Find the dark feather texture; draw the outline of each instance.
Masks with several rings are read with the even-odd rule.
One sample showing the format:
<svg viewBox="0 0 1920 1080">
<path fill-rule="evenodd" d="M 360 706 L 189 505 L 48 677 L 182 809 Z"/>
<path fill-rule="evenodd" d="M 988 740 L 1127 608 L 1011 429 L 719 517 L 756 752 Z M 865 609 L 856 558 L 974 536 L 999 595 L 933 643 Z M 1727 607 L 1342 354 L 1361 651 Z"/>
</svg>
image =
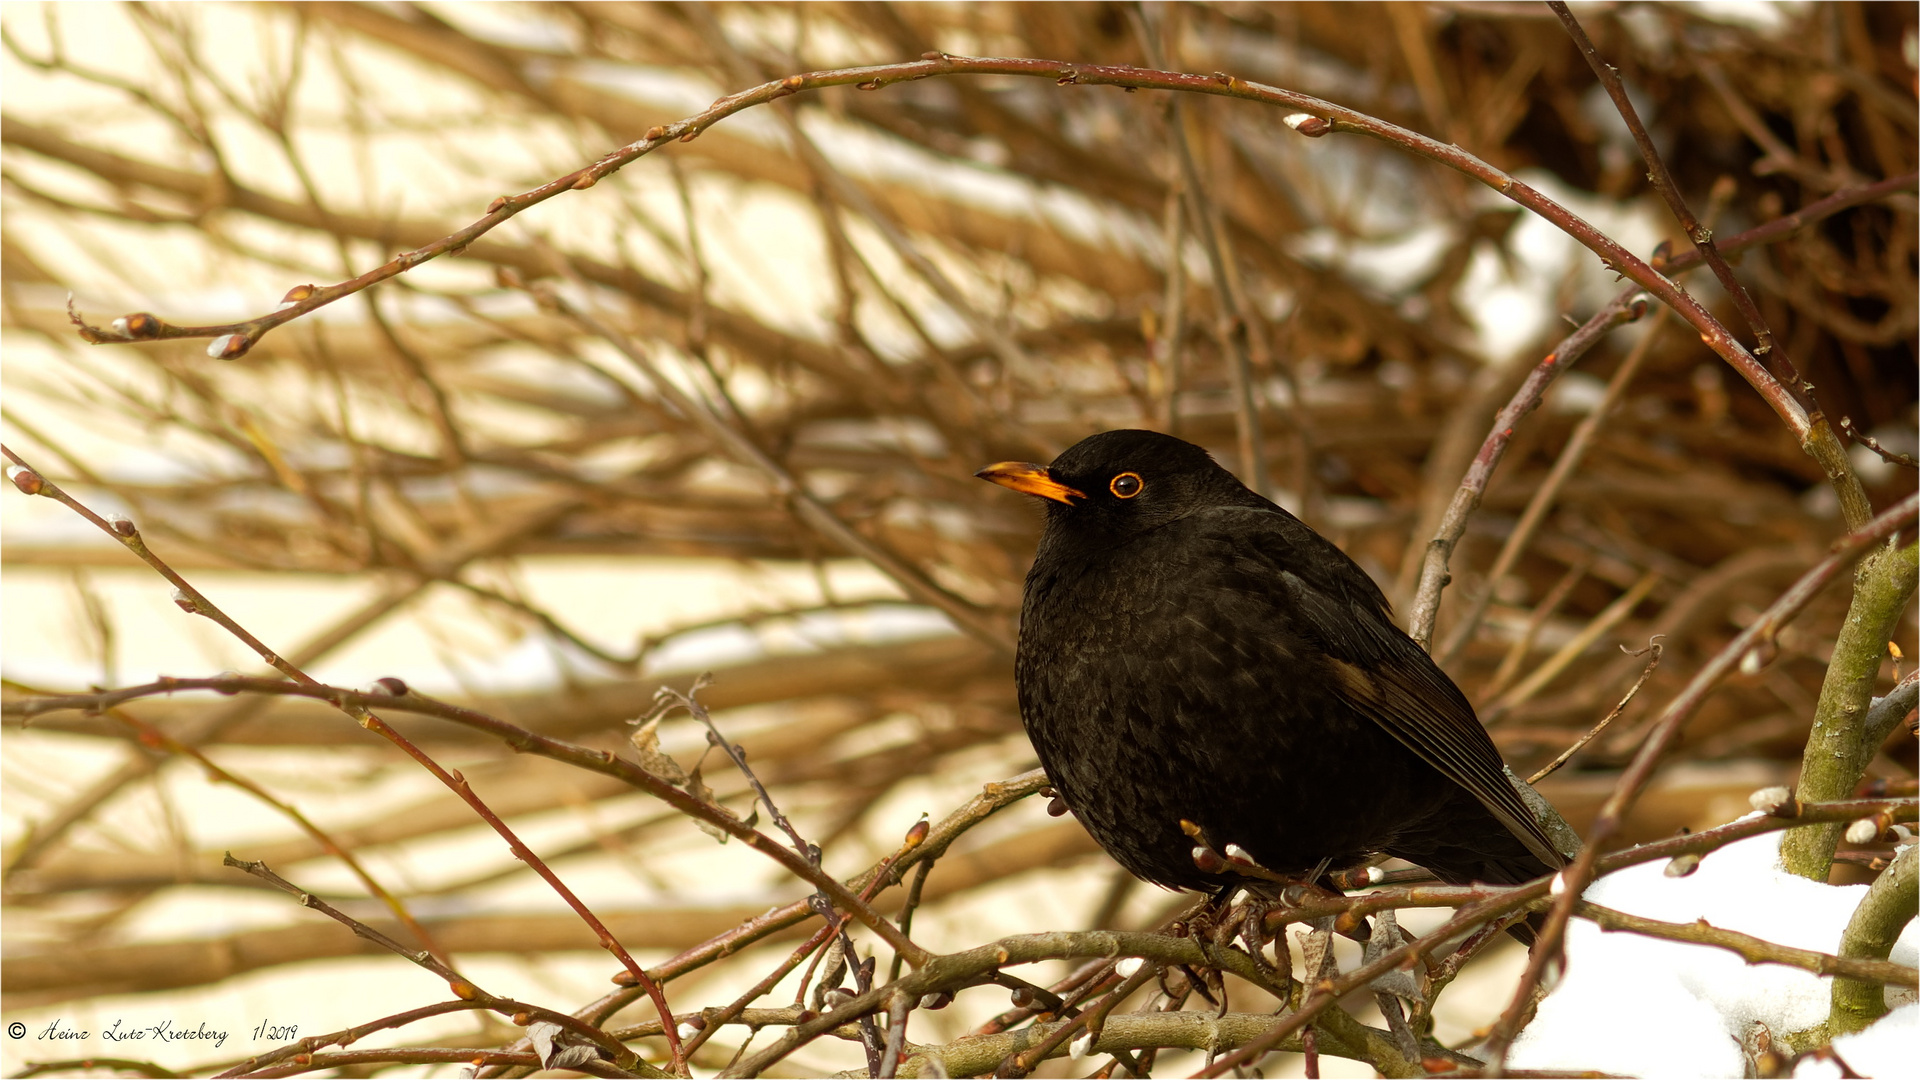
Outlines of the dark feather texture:
<svg viewBox="0 0 1920 1080">
<path fill-rule="evenodd" d="M 1149 431 L 1112 431 L 1085 439 L 1045 468 L 1008 462 L 982 470 L 982 477 L 1047 500 L 1047 523 L 1026 586 L 1016 672 L 1022 717 L 1043 765 L 1067 806 L 1114 859 L 1145 880 L 1176 888 L 1214 889 L 1234 879 L 1198 869 L 1182 821 L 1194 823 L 1216 851 L 1236 843 L 1270 871 L 1305 874 L 1327 859 L 1339 870 L 1380 851 L 1420 864 L 1448 882 L 1518 883 L 1564 864 L 1505 776 L 1498 753 L 1458 688 L 1392 620 L 1385 595 L 1349 557 L 1287 512 L 1246 488 L 1197 446 Z"/>
</svg>

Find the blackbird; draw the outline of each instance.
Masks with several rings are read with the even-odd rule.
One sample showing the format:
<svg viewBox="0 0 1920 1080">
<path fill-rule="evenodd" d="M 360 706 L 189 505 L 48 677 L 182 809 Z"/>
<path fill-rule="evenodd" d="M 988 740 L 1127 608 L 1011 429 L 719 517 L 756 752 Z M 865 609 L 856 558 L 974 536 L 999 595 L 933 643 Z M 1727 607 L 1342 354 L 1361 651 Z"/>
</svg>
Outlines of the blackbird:
<svg viewBox="0 0 1920 1080">
<path fill-rule="evenodd" d="M 1026 584 L 1015 669 L 1024 727 L 1057 794 L 1103 848 L 1134 875 L 1166 887 L 1212 891 L 1254 883 L 1213 858 L 1211 872 L 1195 860 L 1197 843 L 1234 856 L 1229 844 L 1277 875 L 1306 875 L 1353 867 L 1379 851 L 1418 864 L 1448 883 L 1521 883 L 1566 864 L 1505 775 L 1501 758 L 1461 691 L 1391 619 L 1388 600 L 1370 577 L 1334 544 L 1240 482 L 1198 446 L 1148 430 L 1116 430 L 1094 435 L 1066 450 L 1049 467 L 1008 461 L 979 470 L 978 477 L 1046 501 L 1046 524 Z M 1529 927 L 1515 924 L 1515 936 L 1530 942 Z"/>
</svg>

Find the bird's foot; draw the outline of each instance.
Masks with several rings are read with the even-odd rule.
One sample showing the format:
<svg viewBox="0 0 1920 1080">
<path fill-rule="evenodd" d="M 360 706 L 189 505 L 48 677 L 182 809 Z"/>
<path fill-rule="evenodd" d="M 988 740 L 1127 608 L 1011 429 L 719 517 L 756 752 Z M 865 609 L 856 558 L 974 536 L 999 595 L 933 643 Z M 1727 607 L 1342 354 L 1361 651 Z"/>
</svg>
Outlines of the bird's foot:
<svg viewBox="0 0 1920 1080">
<path fill-rule="evenodd" d="M 1284 935 L 1269 934 L 1266 927 L 1266 917 L 1277 905 L 1272 899 L 1249 892 L 1241 906 L 1235 928 L 1243 947 L 1251 958 L 1256 969 L 1270 984 L 1265 988 L 1285 1000 L 1285 987 L 1293 981 L 1291 955 L 1287 951 Z M 1276 942 L 1280 966 L 1268 961 L 1265 950 L 1269 942 Z"/>
</svg>

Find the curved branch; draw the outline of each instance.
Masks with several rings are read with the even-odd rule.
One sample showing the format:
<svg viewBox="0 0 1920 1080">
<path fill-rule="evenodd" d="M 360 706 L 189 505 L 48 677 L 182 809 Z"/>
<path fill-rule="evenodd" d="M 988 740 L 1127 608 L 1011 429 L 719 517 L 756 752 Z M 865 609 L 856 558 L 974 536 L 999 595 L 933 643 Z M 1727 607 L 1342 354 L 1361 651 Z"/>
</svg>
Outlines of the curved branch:
<svg viewBox="0 0 1920 1080">
<path fill-rule="evenodd" d="M 1910 543 L 1900 548 L 1887 547 L 1863 559 L 1854 576 L 1854 596 L 1836 638 L 1804 752 L 1797 793 L 1802 799 L 1821 800 L 1853 793 L 1888 732 L 1881 730 L 1876 739 L 1869 719 L 1873 693 L 1891 636 L 1920 583 L 1920 545 Z M 1782 859 L 1788 871 L 1818 881 L 1826 882 L 1843 827 L 1833 825 L 1797 832 L 1782 843 Z"/>
<path fill-rule="evenodd" d="M 1905 846 L 1871 887 L 1847 925 L 1839 945 L 1841 956 L 1858 962 L 1885 963 L 1898 936 L 1920 911 L 1920 858 L 1914 845 Z M 1828 1032 L 1830 1036 L 1862 1030 L 1887 1012 L 1884 993 L 1875 981 L 1847 972 L 1839 973 L 1852 976 L 1833 980 Z"/>
</svg>

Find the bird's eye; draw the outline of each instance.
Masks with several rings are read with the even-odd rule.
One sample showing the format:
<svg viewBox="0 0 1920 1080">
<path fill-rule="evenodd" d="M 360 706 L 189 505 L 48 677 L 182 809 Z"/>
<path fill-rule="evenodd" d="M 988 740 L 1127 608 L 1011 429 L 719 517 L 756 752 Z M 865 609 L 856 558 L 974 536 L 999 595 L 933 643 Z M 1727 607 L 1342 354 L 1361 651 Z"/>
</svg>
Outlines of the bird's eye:
<svg viewBox="0 0 1920 1080">
<path fill-rule="evenodd" d="M 1114 496 L 1123 499 L 1130 499 L 1136 496 L 1143 490 L 1144 484 L 1142 479 L 1137 473 L 1127 472 L 1118 475 L 1110 481 L 1109 489 Z"/>
</svg>

